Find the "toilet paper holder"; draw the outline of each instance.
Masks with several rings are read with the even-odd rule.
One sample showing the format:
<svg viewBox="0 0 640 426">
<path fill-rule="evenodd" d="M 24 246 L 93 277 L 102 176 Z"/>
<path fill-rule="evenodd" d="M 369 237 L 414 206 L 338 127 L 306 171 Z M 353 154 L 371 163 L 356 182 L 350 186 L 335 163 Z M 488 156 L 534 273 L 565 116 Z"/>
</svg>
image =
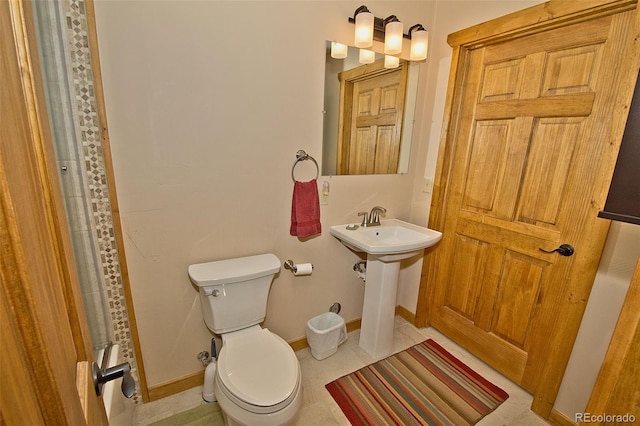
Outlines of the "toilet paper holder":
<svg viewBox="0 0 640 426">
<path fill-rule="evenodd" d="M 298 269 L 296 264 L 294 264 L 292 260 L 289 259 L 284 262 L 284 267 L 289 270 L 294 274 L 298 272 Z M 311 264 L 311 268 L 314 269 L 313 264 Z"/>
</svg>

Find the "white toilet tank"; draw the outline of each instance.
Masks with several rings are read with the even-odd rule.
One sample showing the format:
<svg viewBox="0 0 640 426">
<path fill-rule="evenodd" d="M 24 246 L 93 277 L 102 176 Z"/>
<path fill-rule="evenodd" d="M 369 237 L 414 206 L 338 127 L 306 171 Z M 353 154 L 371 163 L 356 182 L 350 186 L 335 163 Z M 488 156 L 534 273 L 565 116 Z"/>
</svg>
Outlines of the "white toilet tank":
<svg viewBox="0 0 640 426">
<path fill-rule="evenodd" d="M 266 315 L 266 309 L 269 290 L 273 277 L 280 269 L 280 261 L 273 253 L 237 258 L 190 265 L 188 269 L 189 276 L 192 282 L 199 287 L 199 291 L 204 320 L 208 328 L 216 334 L 220 334 L 244 328 L 257 324 L 263 321 Z"/>
</svg>

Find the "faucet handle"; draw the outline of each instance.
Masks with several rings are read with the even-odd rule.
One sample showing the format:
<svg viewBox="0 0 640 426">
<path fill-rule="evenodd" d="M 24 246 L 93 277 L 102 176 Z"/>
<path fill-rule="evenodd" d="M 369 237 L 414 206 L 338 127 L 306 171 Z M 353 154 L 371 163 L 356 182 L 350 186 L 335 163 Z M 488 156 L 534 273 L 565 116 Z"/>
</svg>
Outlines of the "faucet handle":
<svg viewBox="0 0 640 426">
<path fill-rule="evenodd" d="M 369 225 L 369 220 L 368 213 L 366 212 L 358 212 L 358 216 L 363 216 L 363 219 L 361 225 L 363 227 L 367 227 L 368 223 Z"/>
</svg>

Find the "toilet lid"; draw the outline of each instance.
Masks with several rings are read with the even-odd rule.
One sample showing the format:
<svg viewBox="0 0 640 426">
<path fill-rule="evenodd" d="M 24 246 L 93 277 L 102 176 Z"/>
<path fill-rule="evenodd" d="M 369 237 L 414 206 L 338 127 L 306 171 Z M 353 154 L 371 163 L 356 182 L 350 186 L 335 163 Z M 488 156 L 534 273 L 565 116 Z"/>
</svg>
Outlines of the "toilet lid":
<svg viewBox="0 0 640 426">
<path fill-rule="evenodd" d="M 283 339 L 267 330 L 257 327 L 252 332 L 239 332 L 237 336 L 227 336 L 219 355 L 217 366 L 219 376 L 224 386 L 238 398 L 251 405 L 264 407 L 276 405 L 291 397 L 299 381 L 299 372 L 298 361 L 292 349 Z"/>
</svg>

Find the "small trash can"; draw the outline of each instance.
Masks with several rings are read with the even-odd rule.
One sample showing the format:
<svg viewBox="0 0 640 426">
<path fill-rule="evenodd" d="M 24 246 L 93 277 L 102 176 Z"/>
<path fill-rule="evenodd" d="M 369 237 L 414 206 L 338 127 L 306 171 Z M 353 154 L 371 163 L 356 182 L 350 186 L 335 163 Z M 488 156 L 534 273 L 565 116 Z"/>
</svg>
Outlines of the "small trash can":
<svg viewBox="0 0 640 426">
<path fill-rule="evenodd" d="M 307 340 L 313 357 L 318 360 L 322 360 L 334 354 L 337 350 L 338 346 L 344 342 L 347 338 L 346 325 L 344 319 L 336 313 L 331 312 L 327 312 L 313 318 L 307 322 L 306 333 Z"/>
</svg>

